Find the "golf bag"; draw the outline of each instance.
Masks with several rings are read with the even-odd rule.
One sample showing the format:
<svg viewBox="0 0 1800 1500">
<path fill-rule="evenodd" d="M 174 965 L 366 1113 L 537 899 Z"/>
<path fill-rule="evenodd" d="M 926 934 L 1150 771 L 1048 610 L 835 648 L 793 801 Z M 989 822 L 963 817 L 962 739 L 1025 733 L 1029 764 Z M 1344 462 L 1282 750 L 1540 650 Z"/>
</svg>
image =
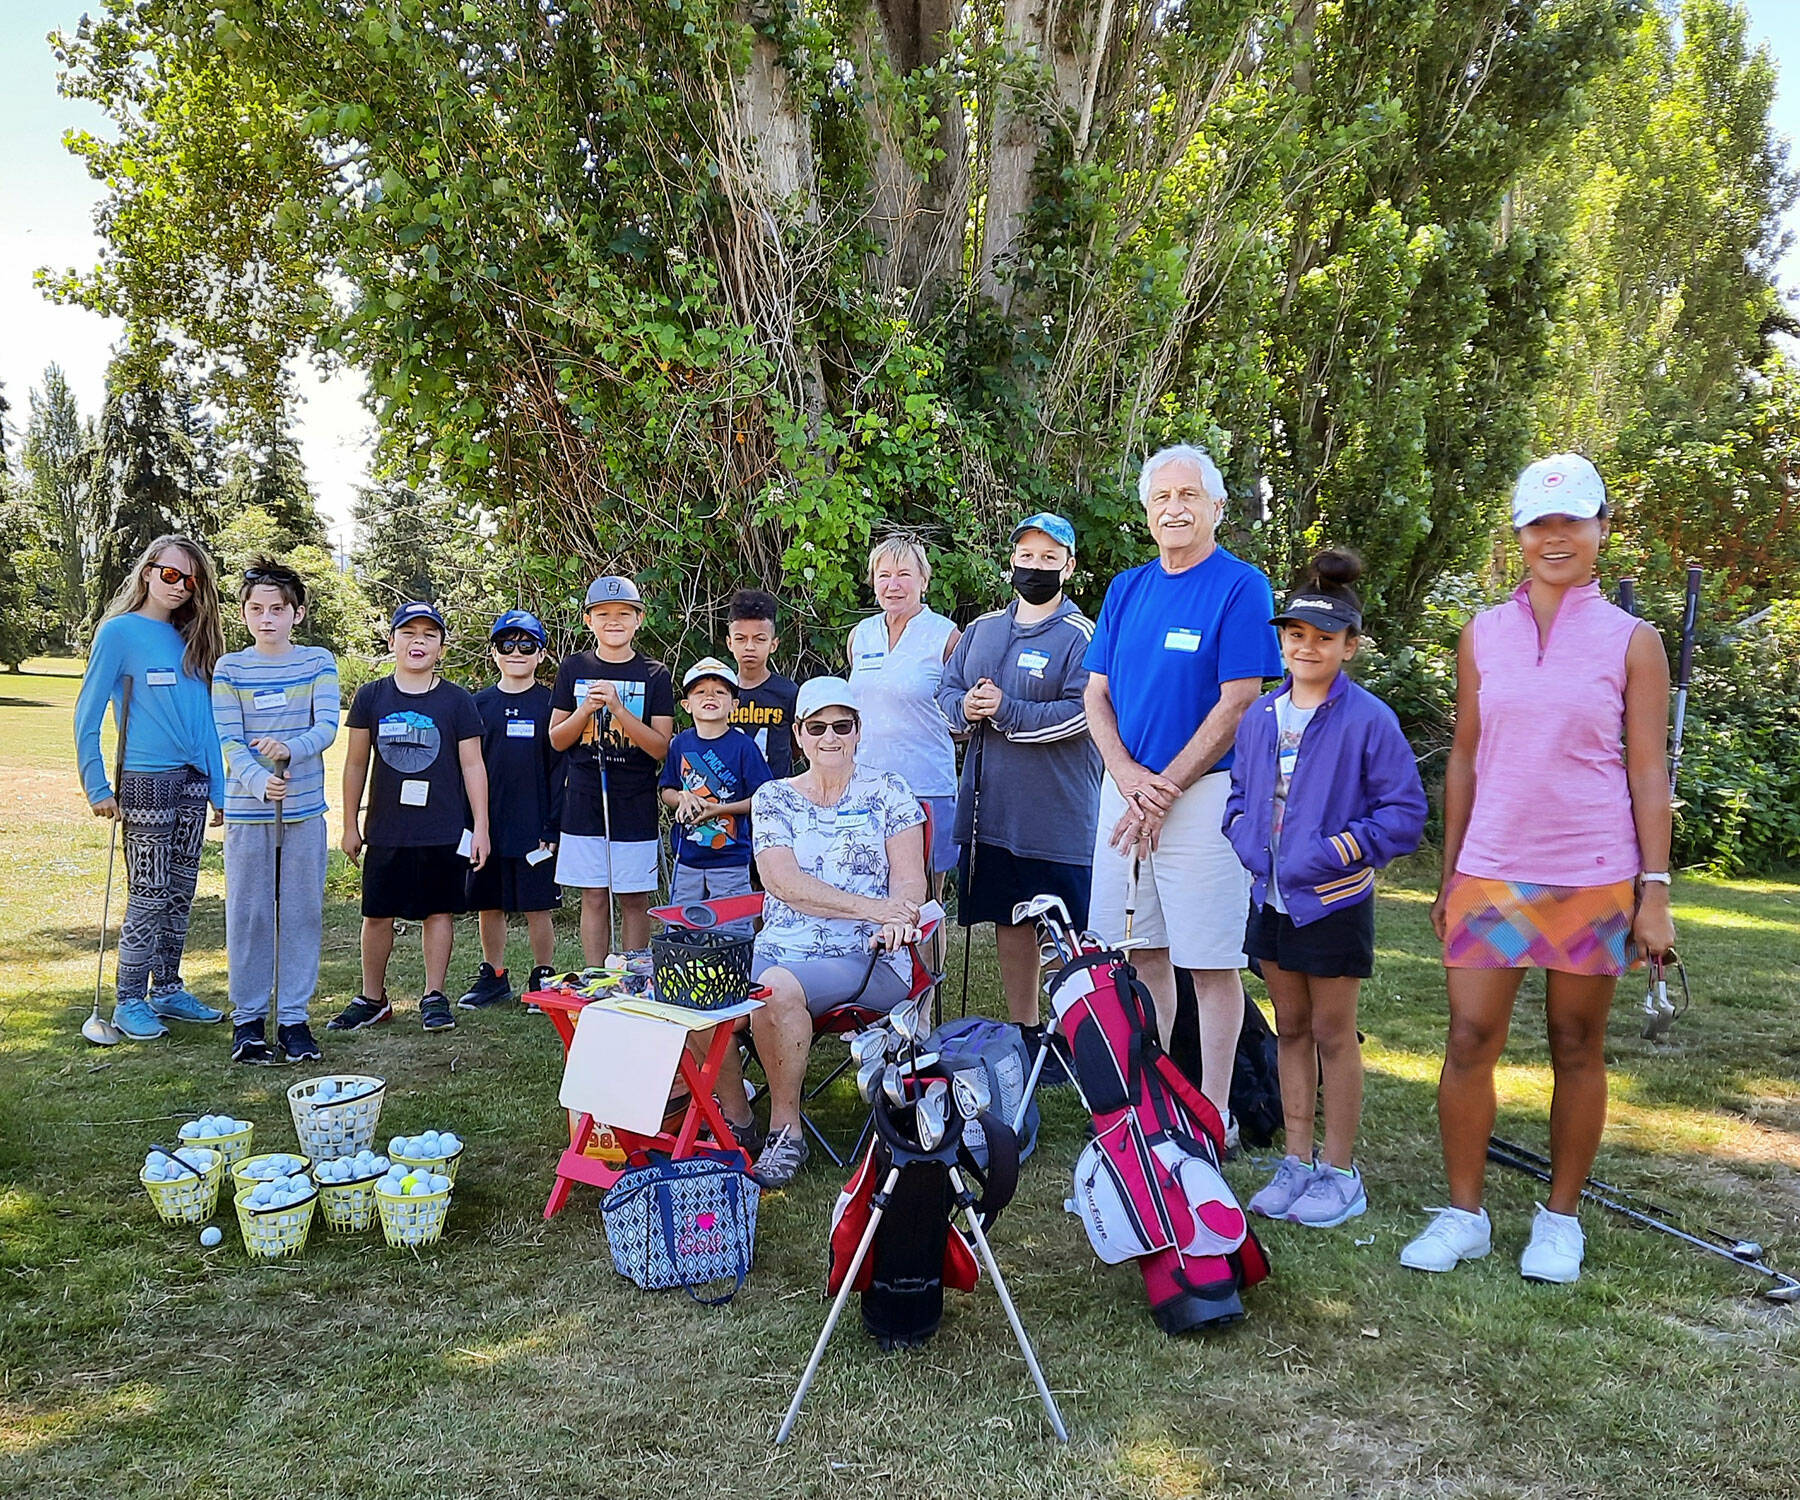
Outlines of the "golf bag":
<svg viewBox="0 0 1800 1500">
<path fill-rule="evenodd" d="M 938 1055 L 932 1072 L 953 1079 L 964 1072 L 977 1071 L 987 1081 L 993 1113 L 1006 1121 L 1015 1120 L 1031 1066 L 1031 1052 L 1017 1026 L 976 1015 L 945 1022 L 923 1044 L 924 1051 Z M 1037 1143 L 1040 1116 L 1035 1098 L 1028 1104 L 1023 1121 L 1017 1132 L 1016 1153 L 1020 1163 L 1029 1158 Z M 981 1119 L 969 1121 L 963 1130 L 974 1161 L 985 1170 L 988 1156 Z"/>
<path fill-rule="evenodd" d="M 973 1248 L 951 1219 L 957 1208 L 949 1174 L 953 1163 L 983 1188 L 975 1207 L 984 1228 L 990 1227 L 1017 1188 L 1018 1146 L 1011 1130 L 990 1111 L 979 1116 L 990 1158 L 985 1177 L 978 1173 L 962 1129 L 952 1129 L 935 1151 L 926 1151 L 905 1136 L 895 1123 L 895 1107 L 879 1097 L 873 1104 L 874 1139 L 865 1158 L 840 1193 L 833 1210 L 826 1291 L 829 1296 L 839 1291 L 877 1201 L 878 1188 L 897 1164 L 900 1169 L 870 1251 L 860 1266 L 853 1289 L 860 1293 L 863 1325 L 884 1350 L 922 1345 L 935 1334 L 942 1319 L 944 1287 L 973 1291 L 981 1274 Z"/>
<path fill-rule="evenodd" d="M 1123 955 L 1115 950 L 1081 954 L 1052 980 L 1051 999 L 1070 1044 L 1077 1083 L 1097 1133 L 1077 1158 L 1070 1209 L 1080 1219 L 1097 1254 L 1110 1264 L 1136 1259 L 1157 1326 L 1170 1336 L 1235 1321 L 1244 1315 L 1239 1292 L 1268 1276 L 1268 1262 L 1219 1166 L 1224 1130 L 1216 1109 L 1178 1070 L 1157 1043 L 1151 997 Z"/>
</svg>

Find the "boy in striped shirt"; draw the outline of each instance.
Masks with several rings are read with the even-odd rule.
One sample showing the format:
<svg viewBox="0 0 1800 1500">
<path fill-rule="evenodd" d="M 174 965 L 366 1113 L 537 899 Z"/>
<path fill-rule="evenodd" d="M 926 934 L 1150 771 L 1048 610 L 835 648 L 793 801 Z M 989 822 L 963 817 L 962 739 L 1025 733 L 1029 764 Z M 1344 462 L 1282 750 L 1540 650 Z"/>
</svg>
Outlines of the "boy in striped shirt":
<svg viewBox="0 0 1800 1500">
<path fill-rule="evenodd" d="M 215 667 L 211 700 L 227 773 L 224 849 L 229 990 L 233 1013 L 232 1059 L 250 1064 L 308 1061 L 322 1056 L 308 1026 L 308 1010 L 319 972 L 328 843 L 323 756 L 338 732 L 340 707 L 336 658 L 324 648 L 294 645 L 291 632 L 306 614 L 306 586 L 292 568 L 260 557 L 247 566 L 239 591 L 240 608 L 254 645 L 222 656 Z M 265 1034 L 274 983 L 277 818 L 281 820 L 280 994 L 273 997 L 278 1028 L 273 1047 Z"/>
</svg>

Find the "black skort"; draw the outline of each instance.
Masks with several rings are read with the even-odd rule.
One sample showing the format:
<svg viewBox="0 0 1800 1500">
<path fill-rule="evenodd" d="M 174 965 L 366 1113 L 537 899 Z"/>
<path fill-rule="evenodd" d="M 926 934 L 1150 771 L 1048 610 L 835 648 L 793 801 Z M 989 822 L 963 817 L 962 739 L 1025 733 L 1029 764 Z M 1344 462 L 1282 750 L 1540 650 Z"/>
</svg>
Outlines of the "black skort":
<svg viewBox="0 0 1800 1500">
<path fill-rule="evenodd" d="M 465 909 L 472 911 L 497 910 L 508 913 L 526 913 L 561 909 L 561 889 L 555 879 L 555 855 L 531 865 L 524 856 L 490 856 L 481 869 L 468 871 Z"/>
<path fill-rule="evenodd" d="M 1014 906 L 1040 895 L 1061 897 L 1078 932 L 1088 925 L 1092 876 L 1091 865 L 1019 857 L 1005 848 L 991 844 L 975 845 L 972 878 L 970 848 L 960 848 L 957 879 L 959 893 L 958 922 L 962 927 L 992 922 L 1012 926 Z"/>
<path fill-rule="evenodd" d="M 1271 962 L 1289 972 L 1325 978 L 1345 977 L 1366 978 L 1372 974 L 1374 958 L 1374 901 L 1372 896 L 1352 906 L 1329 912 L 1313 923 L 1297 927 L 1290 916 L 1267 905 L 1251 907 L 1245 935 L 1245 954 L 1259 962 Z"/>
<path fill-rule="evenodd" d="M 469 862 L 453 844 L 403 847 L 365 846 L 362 861 L 362 916 L 371 918 L 422 921 L 431 916 L 465 913 Z"/>
</svg>

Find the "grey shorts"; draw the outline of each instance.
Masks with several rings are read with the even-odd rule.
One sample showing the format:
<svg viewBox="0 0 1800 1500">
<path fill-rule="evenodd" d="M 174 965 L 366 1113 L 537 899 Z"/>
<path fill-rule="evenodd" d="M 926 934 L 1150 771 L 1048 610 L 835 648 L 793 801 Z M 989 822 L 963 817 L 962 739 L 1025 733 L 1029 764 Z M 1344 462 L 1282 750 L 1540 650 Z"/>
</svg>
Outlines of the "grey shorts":
<svg viewBox="0 0 1800 1500">
<path fill-rule="evenodd" d="M 870 971 L 867 956 L 847 955 L 786 961 L 758 957 L 752 964 L 752 982 L 760 982 L 764 973 L 778 967 L 793 975 L 800 983 L 810 1014 L 816 1017 L 852 998 L 863 983 L 863 976 Z M 856 1003 L 873 1011 L 888 1012 L 906 999 L 909 986 L 886 961 L 878 961 Z"/>
<path fill-rule="evenodd" d="M 677 863 L 673 868 L 670 879 L 669 897 L 671 905 L 687 905 L 721 898 L 748 895 L 751 889 L 749 864 L 742 865 L 704 868 Z M 754 919 L 722 924 L 718 930 L 734 934 L 751 935 L 755 929 Z"/>
</svg>

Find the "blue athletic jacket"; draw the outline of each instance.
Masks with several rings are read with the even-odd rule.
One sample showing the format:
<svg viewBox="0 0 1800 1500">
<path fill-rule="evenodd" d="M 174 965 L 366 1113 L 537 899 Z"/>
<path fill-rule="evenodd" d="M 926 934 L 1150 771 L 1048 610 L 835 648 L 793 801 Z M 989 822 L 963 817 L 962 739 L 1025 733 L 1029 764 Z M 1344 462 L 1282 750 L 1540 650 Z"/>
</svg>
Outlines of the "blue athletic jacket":
<svg viewBox="0 0 1800 1500">
<path fill-rule="evenodd" d="M 1419 847 L 1428 808 L 1414 756 L 1390 707 L 1340 673 L 1301 740 L 1288 794 L 1281 840 L 1280 892 L 1294 924 L 1305 927 L 1331 911 L 1355 905 L 1373 895 L 1374 870 Z M 1271 876 L 1270 835 L 1277 772 L 1278 738 L 1276 700 L 1290 685 L 1287 681 L 1260 698 L 1244 714 L 1236 735 L 1231 785 L 1222 828 L 1253 880 L 1253 901 L 1264 905 Z"/>
</svg>

